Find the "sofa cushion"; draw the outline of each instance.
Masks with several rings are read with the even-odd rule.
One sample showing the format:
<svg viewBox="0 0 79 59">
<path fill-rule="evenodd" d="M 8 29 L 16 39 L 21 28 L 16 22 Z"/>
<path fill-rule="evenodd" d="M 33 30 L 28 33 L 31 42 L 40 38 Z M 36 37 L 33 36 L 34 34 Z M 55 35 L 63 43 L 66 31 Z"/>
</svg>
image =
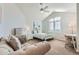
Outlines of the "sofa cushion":
<svg viewBox="0 0 79 59">
<path fill-rule="evenodd" d="M 28 43 L 24 43 L 23 45 L 22 43 L 21 49 L 27 49 L 28 46 L 30 46 L 32 45 Z"/>
<path fill-rule="evenodd" d="M 9 36 L 10 41 L 9 39 L 8 43 L 14 50 L 15 51 L 21 48 L 21 44 L 18 38 L 12 35 Z"/>
<path fill-rule="evenodd" d="M 39 42 L 41 43 L 37 43 L 29 46 L 25 49 L 23 49 L 25 52 L 25 54 L 30 55 L 39 55 L 44 54 L 50 50 L 50 48 L 51 48 L 49 43 L 47 42 Z"/>
<path fill-rule="evenodd" d="M 10 54 L 15 55 L 42 55 L 46 53 L 50 50 L 51 47 L 49 43 L 45 42 L 39 42 L 41 43 L 37 43 L 26 47 L 27 48 L 21 49 L 20 49 Z"/>
<path fill-rule="evenodd" d="M 15 51 L 13 51 L 13 50 L 6 42 L 2 41 L 1 43 L 0 41 L 0 55 L 7 55 Z"/>
</svg>

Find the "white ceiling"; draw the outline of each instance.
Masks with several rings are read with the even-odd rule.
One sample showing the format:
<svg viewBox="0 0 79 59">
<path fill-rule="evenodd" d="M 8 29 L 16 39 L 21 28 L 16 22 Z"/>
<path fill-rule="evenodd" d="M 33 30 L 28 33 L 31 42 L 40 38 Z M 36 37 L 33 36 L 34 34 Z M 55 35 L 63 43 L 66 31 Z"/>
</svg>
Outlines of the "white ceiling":
<svg viewBox="0 0 79 59">
<path fill-rule="evenodd" d="M 50 12 L 49 13 L 45 13 L 41 14 L 40 11 L 40 7 L 41 9 L 40 3 L 16 3 L 15 5 L 18 7 L 25 16 L 26 17 L 28 17 L 34 19 L 32 18 L 36 19 L 34 18 L 38 19 L 38 18 L 42 20 L 49 16 L 52 12 L 57 12 L 54 10 L 65 10 L 67 12 L 76 12 L 76 4 L 74 3 L 47 3 L 43 5 L 48 5 L 48 9 Z"/>
<path fill-rule="evenodd" d="M 76 4 L 74 3 L 50 3 L 52 4 L 48 4 L 49 8 L 53 10 L 54 9 L 62 9 L 67 11 L 68 12 L 75 12 L 76 10 Z"/>
<path fill-rule="evenodd" d="M 58 10 L 62 9 L 67 11 L 68 12 L 75 12 L 76 10 L 76 4 L 74 3 L 44 3 L 44 5 L 48 5 L 48 9 L 51 10 L 53 10 L 58 9 Z M 40 9 L 40 3 L 18 3 L 20 4 L 16 4 L 18 5 L 22 7 L 22 6 L 25 7 L 35 7 Z"/>
</svg>

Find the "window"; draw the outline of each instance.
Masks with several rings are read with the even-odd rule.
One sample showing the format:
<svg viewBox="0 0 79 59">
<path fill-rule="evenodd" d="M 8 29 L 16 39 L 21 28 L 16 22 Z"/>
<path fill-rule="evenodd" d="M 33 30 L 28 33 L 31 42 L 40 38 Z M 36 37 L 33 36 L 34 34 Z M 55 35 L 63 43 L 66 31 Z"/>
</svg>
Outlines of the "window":
<svg viewBox="0 0 79 59">
<path fill-rule="evenodd" d="M 53 19 L 52 19 L 48 21 L 50 22 L 49 23 L 50 31 L 54 30 L 54 26 Z"/>
<path fill-rule="evenodd" d="M 49 20 L 49 27 L 50 31 L 60 31 L 61 29 L 61 17 L 56 17 L 54 18 Z"/>
</svg>

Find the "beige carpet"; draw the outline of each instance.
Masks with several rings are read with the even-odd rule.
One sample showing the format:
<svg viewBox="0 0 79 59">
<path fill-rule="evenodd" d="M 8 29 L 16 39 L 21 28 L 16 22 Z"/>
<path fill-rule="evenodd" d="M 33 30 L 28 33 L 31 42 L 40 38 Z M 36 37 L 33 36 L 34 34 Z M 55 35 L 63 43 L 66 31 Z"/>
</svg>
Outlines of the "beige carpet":
<svg viewBox="0 0 79 59">
<path fill-rule="evenodd" d="M 74 49 L 68 47 L 67 49 L 65 46 L 65 44 L 66 42 L 62 40 L 53 39 L 55 40 L 52 40 L 48 41 L 51 46 L 51 49 L 45 54 L 48 55 L 76 55 L 77 54 Z M 39 40 L 33 39 L 27 42 L 28 43 L 32 44 L 40 42 L 42 41 Z"/>
</svg>

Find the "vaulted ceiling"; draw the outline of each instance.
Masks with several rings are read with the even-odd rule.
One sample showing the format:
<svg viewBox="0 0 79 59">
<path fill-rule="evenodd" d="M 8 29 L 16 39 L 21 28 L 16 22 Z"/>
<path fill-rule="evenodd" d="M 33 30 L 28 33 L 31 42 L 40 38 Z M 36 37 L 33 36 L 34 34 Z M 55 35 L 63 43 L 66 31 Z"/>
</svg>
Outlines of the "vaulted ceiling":
<svg viewBox="0 0 79 59">
<path fill-rule="evenodd" d="M 24 15 L 25 16 L 29 17 L 29 16 L 33 18 L 36 17 L 36 19 L 44 20 L 42 19 L 44 19 L 52 13 L 55 12 L 60 12 L 58 11 L 62 12 L 60 11 L 71 12 L 76 12 L 76 4 L 74 3 L 43 3 L 48 6 L 48 10 L 51 12 L 45 13 L 41 13 L 40 11 L 40 7 L 41 9 L 40 3 L 19 3 L 15 5 L 21 10 L 21 11 Z"/>
</svg>

